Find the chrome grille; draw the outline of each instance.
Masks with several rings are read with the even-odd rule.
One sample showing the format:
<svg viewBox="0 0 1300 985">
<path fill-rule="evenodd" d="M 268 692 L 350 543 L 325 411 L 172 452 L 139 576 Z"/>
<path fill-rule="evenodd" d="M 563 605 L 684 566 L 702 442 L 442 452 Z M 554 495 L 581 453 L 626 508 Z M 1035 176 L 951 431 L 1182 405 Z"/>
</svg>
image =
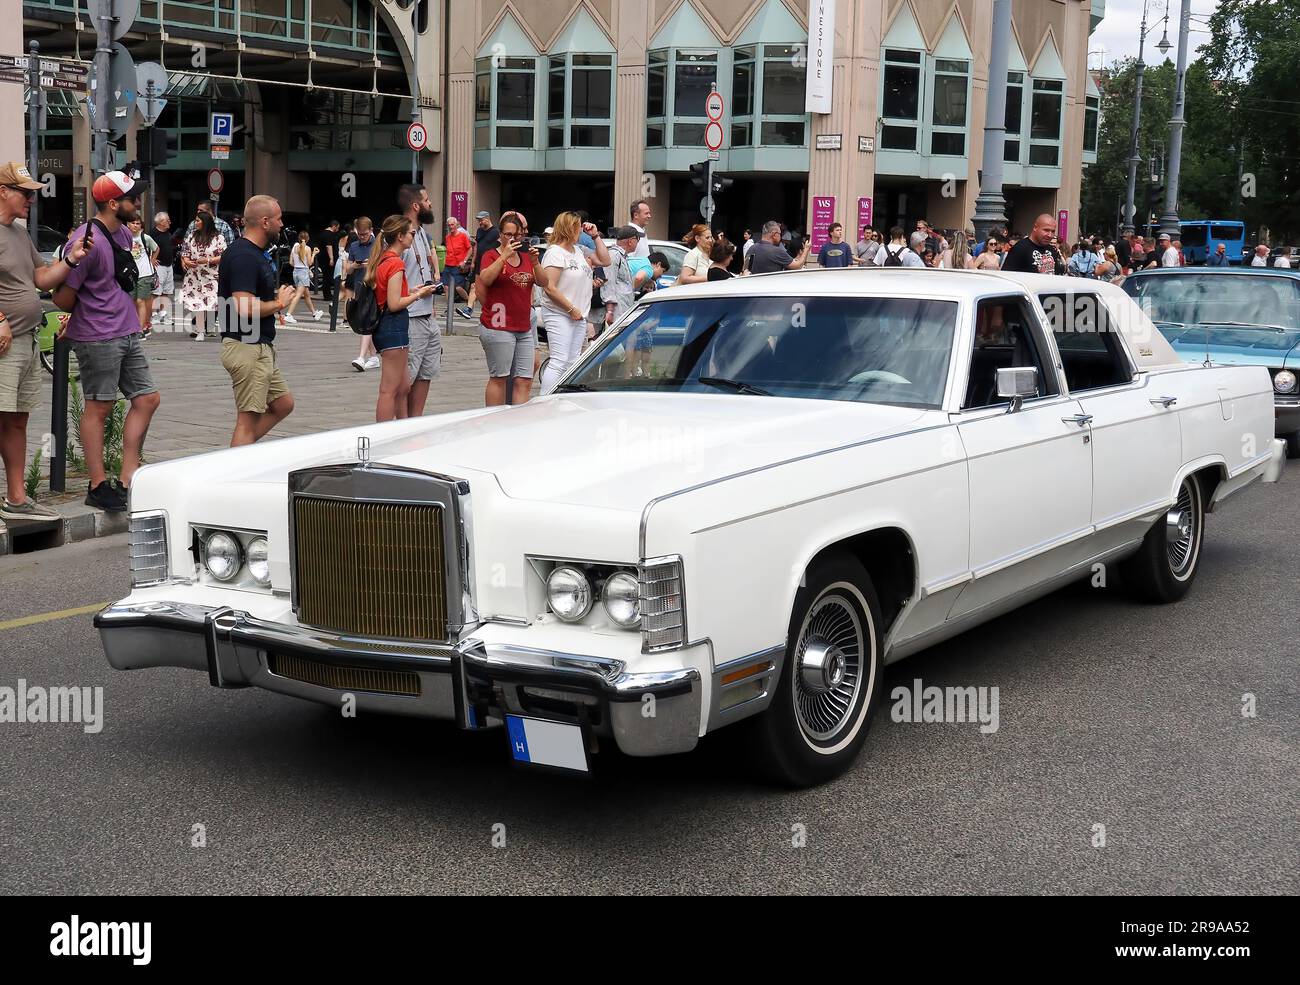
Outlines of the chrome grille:
<svg viewBox="0 0 1300 985">
<path fill-rule="evenodd" d="M 375 669 L 333 665 L 285 654 L 271 653 L 268 657 L 268 666 L 271 673 L 277 676 L 301 682 L 343 691 L 359 691 L 418 697 L 421 691 L 419 677 L 415 672 Z"/>
<path fill-rule="evenodd" d="M 442 508 L 436 504 L 367 502 L 297 495 L 293 498 L 295 589 L 298 620 L 304 624 L 343 633 L 389 639 L 443 641 L 447 639 L 447 608 Z"/>
</svg>

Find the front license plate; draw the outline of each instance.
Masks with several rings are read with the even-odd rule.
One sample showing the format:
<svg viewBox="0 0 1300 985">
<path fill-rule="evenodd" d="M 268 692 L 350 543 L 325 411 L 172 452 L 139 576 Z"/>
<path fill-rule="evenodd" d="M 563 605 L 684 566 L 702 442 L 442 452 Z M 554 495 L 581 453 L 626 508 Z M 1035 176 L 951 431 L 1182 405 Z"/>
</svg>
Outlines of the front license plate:
<svg viewBox="0 0 1300 985">
<path fill-rule="evenodd" d="M 532 765 L 546 766 L 581 772 L 590 771 L 582 728 L 575 725 L 519 716 L 507 715 L 506 722 L 512 755 L 515 761 Z"/>
</svg>

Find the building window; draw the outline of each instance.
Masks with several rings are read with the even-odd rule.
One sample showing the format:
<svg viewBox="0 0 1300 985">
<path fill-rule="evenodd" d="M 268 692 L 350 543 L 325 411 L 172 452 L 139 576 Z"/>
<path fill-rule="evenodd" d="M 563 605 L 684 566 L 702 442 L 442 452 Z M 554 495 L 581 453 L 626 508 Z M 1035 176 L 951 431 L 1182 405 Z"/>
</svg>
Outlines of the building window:
<svg viewBox="0 0 1300 985">
<path fill-rule="evenodd" d="M 1099 123 L 1099 108 L 1100 96 L 1085 96 L 1085 121 L 1083 147 L 1085 153 L 1097 153 Z"/>
<path fill-rule="evenodd" d="M 1023 121 L 1024 72 L 1012 71 L 1008 73 L 1008 83 L 1005 113 L 1005 123 L 1006 137 L 1004 147 L 1004 160 L 1013 163 L 1021 163 L 1021 141 Z"/>
<path fill-rule="evenodd" d="M 647 62 L 647 147 L 659 147 L 667 145 L 695 147 L 703 145 L 705 127 L 708 122 L 705 106 L 706 99 L 717 79 L 718 55 L 717 51 L 693 49 L 663 49 L 649 52 Z"/>
<path fill-rule="evenodd" d="M 664 147 L 664 136 L 667 100 L 667 91 L 666 86 L 668 58 L 666 49 L 648 52 L 647 67 L 647 116 L 646 143 L 647 147 Z"/>
<path fill-rule="evenodd" d="M 564 131 L 566 75 L 565 56 L 552 56 L 549 60 L 548 83 L 548 106 L 547 119 L 548 135 L 547 146 L 553 148 L 564 148 Z"/>
<path fill-rule="evenodd" d="M 609 147 L 611 143 L 611 110 L 613 95 L 613 56 L 606 54 L 570 54 L 569 105 L 570 114 L 569 133 L 571 147 Z"/>
<path fill-rule="evenodd" d="M 1031 108 L 1029 165 L 1060 167 L 1061 129 L 1063 103 L 1063 82 L 1055 80 L 1034 80 Z"/>
<path fill-rule="evenodd" d="M 916 151 L 920 118 L 921 52 L 900 49 L 885 49 L 883 80 L 881 148 L 893 150 Z"/>
<path fill-rule="evenodd" d="M 760 144 L 766 146 L 803 146 L 805 142 L 806 119 L 805 96 L 806 59 L 801 57 L 802 46 L 765 44 L 763 48 L 762 71 L 762 103 L 758 111 L 761 117 Z"/>
<path fill-rule="evenodd" d="M 755 94 L 756 46 L 746 46 L 733 49 L 732 109 L 731 146 L 736 147 L 751 146 L 753 139 L 754 96 Z"/>
<path fill-rule="evenodd" d="M 537 63 L 535 58 L 478 58 L 475 63 L 475 149 L 506 148 L 532 149 L 535 145 Z"/>
<path fill-rule="evenodd" d="M 935 59 L 931 143 L 930 153 L 934 155 L 964 156 L 968 107 L 969 62 L 964 60 Z"/>
</svg>

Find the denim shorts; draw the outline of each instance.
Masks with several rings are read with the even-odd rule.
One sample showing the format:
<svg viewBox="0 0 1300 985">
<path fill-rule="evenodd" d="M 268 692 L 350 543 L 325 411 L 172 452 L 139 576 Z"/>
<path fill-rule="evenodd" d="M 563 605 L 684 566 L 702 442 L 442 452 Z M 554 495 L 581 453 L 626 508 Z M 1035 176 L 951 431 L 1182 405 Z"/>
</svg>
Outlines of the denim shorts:
<svg viewBox="0 0 1300 985">
<path fill-rule="evenodd" d="M 74 341 L 72 346 L 78 361 L 82 391 L 85 399 L 99 401 L 116 401 L 119 392 L 128 400 L 157 391 L 150 373 L 148 361 L 144 354 L 140 332 L 101 341 Z"/>
<path fill-rule="evenodd" d="M 310 269 L 303 267 L 294 267 L 292 273 L 294 287 L 310 287 L 311 278 Z"/>
<path fill-rule="evenodd" d="M 379 325 L 372 338 L 376 351 L 381 353 L 390 349 L 409 347 L 409 316 L 407 311 L 404 309 L 397 312 L 389 312 L 382 314 Z"/>
</svg>

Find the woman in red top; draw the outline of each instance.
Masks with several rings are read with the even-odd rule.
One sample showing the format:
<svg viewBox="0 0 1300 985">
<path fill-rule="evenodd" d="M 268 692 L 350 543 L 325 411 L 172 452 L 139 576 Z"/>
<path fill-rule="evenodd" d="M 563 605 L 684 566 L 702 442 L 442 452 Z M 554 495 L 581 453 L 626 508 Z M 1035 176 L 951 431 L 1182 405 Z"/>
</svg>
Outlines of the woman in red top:
<svg viewBox="0 0 1300 985">
<path fill-rule="evenodd" d="M 408 327 L 409 323 L 408 306 L 432 293 L 433 285 L 423 285 L 409 293 L 402 253 L 411 246 L 415 230 L 410 218 L 394 214 L 385 220 L 371 250 L 365 273 L 365 283 L 373 288 L 381 313 L 379 326 L 372 338 L 381 360 L 381 378 L 376 407 L 376 421 L 381 422 L 405 417 L 410 382 L 407 371 L 409 340 Z"/>
<path fill-rule="evenodd" d="M 531 392 L 536 341 L 531 321 L 531 308 L 537 248 L 521 249 L 522 219 L 513 211 L 503 215 L 499 223 L 500 248 L 485 252 L 476 286 L 476 293 L 482 300 L 480 339 L 486 356 L 489 372 L 485 401 L 486 406 L 499 406 L 506 402 L 507 377 L 514 376 L 511 404 L 517 405 L 528 401 Z"/>
</svg>

